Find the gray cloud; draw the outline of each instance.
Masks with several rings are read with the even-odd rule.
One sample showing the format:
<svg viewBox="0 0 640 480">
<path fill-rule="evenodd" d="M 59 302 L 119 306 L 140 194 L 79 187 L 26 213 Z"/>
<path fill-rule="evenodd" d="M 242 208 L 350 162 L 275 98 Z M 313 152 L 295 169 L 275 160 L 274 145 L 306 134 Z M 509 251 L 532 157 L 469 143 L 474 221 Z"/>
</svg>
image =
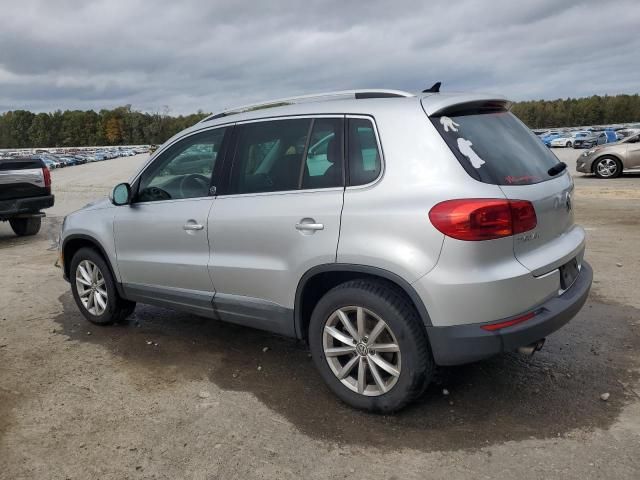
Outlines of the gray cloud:
<svg viewBox="0 0 640 480">
<path fill-rule="evenodd" d="M 639 92 L 640 64 L 636 59 L 640 44 L 640 6 L 636 0 L 588 1 L 541 0 L 536 2 L 461 0 L 421 2 L 275 0 L 270 2 L 237 2 L 146 0 L 101 0 L 71 1 L 24 0 L 3 6 L 0 21 L 0 105 L 5 109 L 25 108 L 41 112 L 61 108 L 100 109 L 130 103 L 136 108 L 153 112 L 168 105 L 173 113 L 212 111 L 238 104 L 308 92 L 367 87 L 377 87 L 419 90 L 441 79 L 445 90 L 487 91 L 504 94 L 515 100 Z"/>
</svg>

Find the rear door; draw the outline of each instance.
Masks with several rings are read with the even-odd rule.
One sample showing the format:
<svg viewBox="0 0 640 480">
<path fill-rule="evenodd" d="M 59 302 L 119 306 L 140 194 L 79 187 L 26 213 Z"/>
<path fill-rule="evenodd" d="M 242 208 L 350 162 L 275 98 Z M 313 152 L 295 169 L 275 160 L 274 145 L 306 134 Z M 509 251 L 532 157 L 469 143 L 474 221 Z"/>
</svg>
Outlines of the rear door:
<svg viewBox="0 0 640 480">
<path fill-rule="evenodd" d="M 552 176 L 548 170 L 558 164 L 558 159 L 536 139 L 535 135 L 511 113 L 497 105 L 492 107 L 468 108 L 462 106 L 431 118 L 434 124 L 468 173 L 479 181 L 498 185 L 507 199 L 531 201 L 536 212 L 537 226 L 532 230 L 514 236 L 514 256 L 536 275 L 548 272 L 581 255 L 584 248 L 584 230 L 574 225 L 573 204 L 573 181 L 566 170 Z"/>
<path fill-rule="evenodd" d="M 211 247 L 210 273 L 216 287 L 214 309 L 220 319 L 293 336 L 293 307 L 297 284 L 304 273 L 315 265 L 335 262 L 344 192 L 343 155 L 343 117 L 296 118 L 265 120 L 237 125 L 235 146 L 230 167 L 229 190 L 218 196 L 209 216 L 209 228 Z"/>
</svg>

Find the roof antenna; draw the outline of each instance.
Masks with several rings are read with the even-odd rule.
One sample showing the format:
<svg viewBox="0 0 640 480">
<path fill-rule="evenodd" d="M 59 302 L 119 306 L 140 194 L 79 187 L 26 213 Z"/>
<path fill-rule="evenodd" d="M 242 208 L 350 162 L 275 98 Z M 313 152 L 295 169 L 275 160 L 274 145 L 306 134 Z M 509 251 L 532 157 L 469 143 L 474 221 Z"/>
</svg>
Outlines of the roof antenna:
<svg viewBox="0 0 640 480">
<path fill-rule="evenodd" d="M 422 94 L 423 93 L 438 93 L 440 92 L 441 82 L 436 82 L 434 85 L 427 89 L 423 90 Z"/>
</svg>

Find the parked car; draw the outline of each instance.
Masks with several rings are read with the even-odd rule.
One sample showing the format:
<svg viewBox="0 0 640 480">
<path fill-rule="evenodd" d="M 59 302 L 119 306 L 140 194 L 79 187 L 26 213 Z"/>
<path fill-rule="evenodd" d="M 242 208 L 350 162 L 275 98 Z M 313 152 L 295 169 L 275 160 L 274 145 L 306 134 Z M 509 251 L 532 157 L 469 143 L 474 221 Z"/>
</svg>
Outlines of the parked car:
<svg viewBox="0 0 640 480">
<path fill-rule="evenodd" d="M 559 138 L 564 137 L 568 134 L 565 132 L 556 131 L 556 132 L 549 133 L 541 137 L 540 137 L 543 142 L 547 147 L 551 147 L 551 142 L 555 139 Z"/>
<path fill-rule="evenodd" d="M 576 170 L 583 173 L 592 173 L 601 178 L 614 178 L 619 176 L 626 170 L 640 169 L 640 134 L 637 134 L 615 143 L 598 146 L 584 153 L 577 159 Z"/>
<path fill-rule="evenodd" d="M 587 131 L 579 131 L 575 132 L 571 132 L 563 136 L 560 136 L 550 141 L 550 147 L 564 147 L 571 148 L 575 140 L 579 138 L 585 138 L 591 135 L 591 132 Z"/>
<path fill-rule="evenodd" d="M 57 164 L 47 158 L 40 159 L 46 166 L 49 170 L 53 170 L 53 169 L 57 168 Z"/>
<path fill-rule="evenodd" d="M 54 197 L 51 193 L 51 177 L 50 170 L 41 159 L 33 157 L 11 157 L 0 160 L 0 222 L 8 221 L 15 234 L 19 236 L 28 236 L 37 234 L 41 226 L 41 218 L 45 215 L 40 211 L 54 205 Z"/>
<path fill-rule="evenodd" d="M 573 144 L 574 149 L 592 148 L 598 145 L 607 143 L 607 134 L 603 131 L 599 132 L 594 132 L 589 136 L 581 138 L 576 138 Z"/>
<path fill-rule="evenodd" d="M 315 102 L 287 99 L 284 106 L 230 110 L 208 118 L 168 140 L 129 182 L 116 185 L 110 197 L 67 216 L 61 231 L 60 258 L 77 306 L 87 320 L 101 326 L 122 320 L 132 313 L 137 302 L 155 304 L 306 340 L 319 373 L 334 393 L 353 407 L 384 412 L 397 410 L 418 396 L 432 378 L 435 364 L 453 365 L 475 361 L 506 351 L 530 353 L 542 347 L 543 339 L 569 321 L 585 303 L 592 280 L 592 270 L 584 260 L 585 230 L 574 224 L 572 180 L 564 165 L 509 110 L 511 103 L 501 98 L 472 94 L 418 94 L 380 90 L 321 94 Z"/>
</svg>

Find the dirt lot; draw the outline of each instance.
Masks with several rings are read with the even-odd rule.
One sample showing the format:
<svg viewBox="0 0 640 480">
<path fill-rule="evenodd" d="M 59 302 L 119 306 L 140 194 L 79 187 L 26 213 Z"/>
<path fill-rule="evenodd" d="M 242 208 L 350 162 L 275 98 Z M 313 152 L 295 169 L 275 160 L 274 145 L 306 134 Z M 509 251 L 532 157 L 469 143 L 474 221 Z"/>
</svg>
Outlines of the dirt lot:
<svg viewBox="0 0 640 480">
<path fill-rule="evenodd" d="M 264 333 L 151 307 L 139 306 L 129 324 L 102 328 L 89 325 L 78 312 L 56 266 L 55 238 L 63 215 L 106 193 L 117 181 L 126 180 L 145 158 L 138 156 L 59 170 L 52 173 L 57 200 L 41 233 L 36 238 L 16 239 L 5 223 L 0 228 L 0 479 L 172 478 L 394 478 L 398 479 L 519 478 L 640 478 L 640 270 L 640 175 L 607 181 L 576 175 L 576 218 L 589 232 L 587 256 L 596 274 L 589 303 L 573 321 L 550 338 L 542 352 L 528 360 L 513 353 L 469 366 L 442 369 L 421 401 L 397 415 L 384 417 L 356 412 L 338 402 L 320 382 L 304 345 Z M 574 172 L 576 151 L 555 150 Z M 611 397 L 605 402 L 599 396 L 607 391 Z"/>
</svg>

